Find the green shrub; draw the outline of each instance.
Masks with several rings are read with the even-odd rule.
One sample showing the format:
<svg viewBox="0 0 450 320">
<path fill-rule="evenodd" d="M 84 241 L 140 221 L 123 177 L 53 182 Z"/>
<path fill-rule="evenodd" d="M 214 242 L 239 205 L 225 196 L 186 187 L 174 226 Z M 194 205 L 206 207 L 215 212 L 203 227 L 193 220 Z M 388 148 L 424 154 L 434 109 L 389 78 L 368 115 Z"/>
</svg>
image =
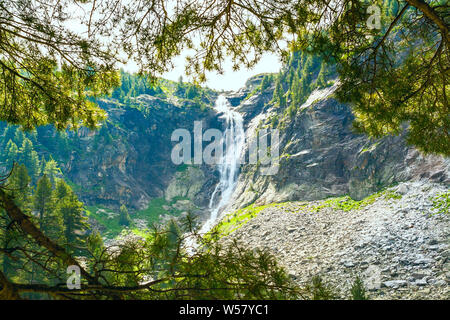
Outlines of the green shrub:
<svg viewBox="0 0 450 320">
<path fill-rule="evenodd" d="M 315 300 L 333 300 L 338 298 L 337 294 L 334 291 L 329 285 L 325 284 L 321 276 L 317 275 L 313 277 L 312 276 L 311 282 L 307 285 L 306 285 L 305 289 L 310 299 Z"/>
<path fill-rule="evenodd" d="M 433 208 L 436 214 L 448 214 L 450 211 L 450 192 L 446 192 L 439 195 L 433 198 L 432 199 L 433 204 L 432 208 Z"/>
<path fill-rule="evenodd" d="M 353 301 L 354 300 L 368 300 L 367 296 L 366 295 L 366 291 L 363 282 L 358 275 L 355 280 L 351 289 L 351 293 Z"/>
</svg>

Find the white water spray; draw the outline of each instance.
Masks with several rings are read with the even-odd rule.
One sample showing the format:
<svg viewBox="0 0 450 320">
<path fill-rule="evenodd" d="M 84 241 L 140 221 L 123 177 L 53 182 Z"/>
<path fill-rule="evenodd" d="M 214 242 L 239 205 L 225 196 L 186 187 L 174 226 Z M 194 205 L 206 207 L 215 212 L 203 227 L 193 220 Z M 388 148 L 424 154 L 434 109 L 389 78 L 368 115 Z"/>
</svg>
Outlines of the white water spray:
<svg viewBox="0 0 450 320">
<path fill-rule="evenodd" d="M 211 196 L 209 204 L 210 213 L 210 217 L 204 224 L 200 230 L 201 234 L 209 231 L 217 220 L 220 212 L 228 203 L 236 186 L 241 160 L 240 162 L 241 155 L 245 145 L 245 135 L 243 125 L 243 118 L 241 114 L 233 110 L 225 96 L 220 95 L 215 103 L 215 110 L 220 113 L 224 114 L 220 117 L 225 119 L 226 128 L 223 137 L 223 142 L 225 149 L 218 165 L 220 176 L 220 180 Z M 220 200 L 217 199 L 220 192 Z"/>
</svg>

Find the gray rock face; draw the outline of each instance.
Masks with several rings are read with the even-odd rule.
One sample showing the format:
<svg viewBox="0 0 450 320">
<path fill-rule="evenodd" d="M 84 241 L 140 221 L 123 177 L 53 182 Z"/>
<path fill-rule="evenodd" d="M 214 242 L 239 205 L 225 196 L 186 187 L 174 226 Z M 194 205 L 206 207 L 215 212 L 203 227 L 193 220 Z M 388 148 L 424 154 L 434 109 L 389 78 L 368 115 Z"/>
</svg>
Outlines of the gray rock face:
<svg viewBox="0 0 450 320">
<path fill-rule="evenodd" d="M 386 287 L 396 289 L 400 287 L 406 287 L 408 283 L 406 280 L 390 280 L 392 281 L 388 281 L 381 283 Z"/>
<path fill-rule="evenodd" d="M 354 118 L 349 107 L 336 101 L 332 95 L 333 88 L 312 93 L 319 98 L 300 107 L 294 117 L 285 119 L 284 125 L 280 127 L 280 167 L 278 173 L 272 176 L 265 176 L 253 165 L 243 166 L 233 203 L 235 207 L 243 207 L 254 201 L 260 204 L 290 200 L 315 200 L 348 194 L 355 199 L 361 199 L 374 192 L 398 182 L 421 179 L 450 185 L 450 159 L 436 156 L 423 156 L 415 149 L 405 144 L 403 136 L 390 136 L 375 140 L 370 139 L 364 135 L 360 135 L 353 133 L 351 125 Z M 267 127 L 270 122 L 270 115 L 278 115 L 279 119 L 283 117 L 283 110 L 278 110 L 271 105 L 271 88 L 266 91 L 255 95 L 239 104 L 238 110 L 244 114 L 248 131 L 255 130 L 259 126 L 251 123 L 257 121 L 260 127 Z M 409 190 L 399 190 L 400 195 Z"/>
<path fill-rule="evenodd" d="M 143 95 L 138 98 L 142 106 L 141 109 L 115 104 L 111 101 L 99 101 L 99 105 L 108 112 L 108 121 L 104 124 L 105 130 L 110 136 L 110 140 L 106 141 L 99 131 L 93 132 L 82 130 L 79 134 L 79 150 L 73 150 L 70 161 L 61 165 L 65 175 L 76 184 L 83 186 L 83 192 L 79 193 L 80 199 L 89 204 L 101 204 L 114 208 L 124 203 L 129 207 L 137 209 L 145 209 L 151 198 L 160 197 L 165 197 L 167 193 L 182 196 L 191 197 L 197 206 L 203 207 L 207 206 L 210 195 L 218 180 L 215 172 L 216 168 L 205 165 L 199 165 L 194 178 L 185 180 L 184 185 L 195 179 L 195 184 L 188 187 L 190 192 L 184 192 L 180 186 L 183 182 L 176 184 L 173 180 L 182 167 L 174 164 L 171 160 L 171 152 L 175 142 L 171 142 L 171 134 L 176 129 L 183 128 L 193 133 L 194 121 L 201 121 L 204 128 L 221 128 L 222 124 L 217 115 L 212 109 L 203 110 L 193 106 L 181 106 L 152 96 Z"/>
<path fill-rule="evenodd" d="M 339 103 L 332 97 L 332 90 L 327 87 L 326 95 L 316 94 L 319 98 L 302 106 L 294 117 L 287 119 L 281 130 L 280 155 L 280 168 L 278 174 L 266 177 L 253 165 L 243 165 L 235 193 L 231 202 L 236 207 L 242 207 L 254 202 L 258 204 L 289 200 L 312 200 L 348 194 L 357 200 L 395 182 L 422 178 L 448 184 L 450 160 L 437 157 L 424 157 L 414 149 L 406 146 L 401 137 L 388 137 L 374 141 L 363 135 L 354 134 L 351 130 L 352 115 L 349 107 Z M 83 192 L 79 192 L 81 199 L 88 204 L 101 204 L 111 207 L 117 207 L 122 203 L 136 209 L 145 209 L 150 199 L 175 194 L 187 196 L 198 206 L 205 208 L 218 181 L 218 175 L 216 166 L 201 165 L 199 179 L 177 180 L 177 166 L 172 163 L 170 156 L 173 145 L 170 138 L 175 129 L 184 128 L 192 133 L 194 121 L 202 121 L 204 129 L 213 128 L 222 128 L 222 121 L 211 108 L 204 111 L 197 107 L 188 105 L 179 105 L 175 102 L 143 94 L 138 99 L 141 104 L 140 109 L 116 104 L 107 100 L 99 101 L 99 105 L 107 111 L 109 119 L 103 128 L 113 139 L 107 142 L 100 133 L 83 129 L 78 132 L 79 150 L 73 150 L 69 160 L 61 164 L 64 174 L 75 184 L 83 187 Z M 237 92 L 227 94 L 228 99 L 244 117 L 244 121 L 250 137 L 261 124 L 266 125 L 272 115 L 282 118 L 285 111 L 273 107 L 271 102 L 274 88 L 269 86 L 264 92 L 254 91 L 264 76 L 260 75 L 250 78 L 246 86 Z M 193 182 L 193 186 L 181 186 Z M 399 190 L 400 195 L 408 190 Z"/>
<path fill-rule="evenodd" d="M 323 201 L 303 202 L 293 201 L 265 208 L 254 218 L 233 233 L 222 239 L 225 243 L 236 238 L 245 246 L 252 248 L 267 248 L 290 273 L 295 274 L 295 280 L 300 285 L 304 285 L 315 275 L 319 274 L 338 291 L 341 298 L 349 298 L 350 288 L 357 275 L 361 278 L 372 299 L 450 299 L 450 262 L 448 258 L 450 246 L 450 216 L 446 214 L 436 214 L 432 204 L 433 198 L 448 191 L 448 187 L 423 181 L 401 183 L 398 187 L 390 188 L 385 195 L 381 195 L 371 203 L 356 209 L 345 211 L 332 208 Z M 390 192 L 394 192 L 399 189 L 408 190 L 403 196 L 394 198 L 389 197 Z M 313 210 L 319 206 L 320 210 Z"/>
</svg>

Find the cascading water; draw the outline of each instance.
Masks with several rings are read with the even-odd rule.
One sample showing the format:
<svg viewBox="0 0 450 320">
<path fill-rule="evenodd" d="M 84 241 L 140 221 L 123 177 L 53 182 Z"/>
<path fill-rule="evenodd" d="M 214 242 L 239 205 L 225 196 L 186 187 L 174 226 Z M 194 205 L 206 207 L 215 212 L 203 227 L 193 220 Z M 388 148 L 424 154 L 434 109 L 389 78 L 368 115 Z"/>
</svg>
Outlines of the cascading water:
<svg viewBox="0 0 450 320">
<path fill-rule="evenodd" d="M 222 113 L 221 118 L 224 118 L 226 127 L 223 137 L 223 142 L 225 149 L 218 165 L 220 176 L 220 180 L 212 194 L 209 204 L 210 214 L 209 219 L 205 222 L 200 231 L 202 233 L 209 231 L 217 219 L 220 212 L 228 203 L 236 186 L 241 160 L 240 162 L 241 155 L 245 145 L 245 135 L 243 125 L 243 118 L 241 114 L 233 110 L 225 96 L 220 95 L 216 101 L 215 108 L 217 112 Z M 220 193 L 220 199 L 217 198 Z"/>
</svg>

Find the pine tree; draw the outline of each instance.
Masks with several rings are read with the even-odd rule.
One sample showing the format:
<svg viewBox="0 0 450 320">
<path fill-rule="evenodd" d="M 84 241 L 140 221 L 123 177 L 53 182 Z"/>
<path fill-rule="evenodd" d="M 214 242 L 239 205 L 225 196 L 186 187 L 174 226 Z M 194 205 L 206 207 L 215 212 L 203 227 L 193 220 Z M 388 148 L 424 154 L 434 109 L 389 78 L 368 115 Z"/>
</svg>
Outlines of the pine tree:
<svg viewBox="0 0 450 320">
<path fill-rule="evenodd" d="M 3 136 L 3 142 L 2 147 L 5 147 L 7 143 L 11 140 L 13 140 L 15 136 L 16 126 L 10 125 L 8 125 L 5 130 Z"/>
<path fill-rule="evenodd" d="M 263 78 L 262 82 L 261 83 L 261 91 L 263 91 L 269 87 L 271 83 L 271 79 L 270 76 L 266 75 Z"/>
<path fill-rule="evenodd" d="M 286 105 L 286 101 L 284 95 L 284 91 L 282 86 L 280 77 L 277 77 L 277 79 L 275 89 L 273 96 L 273 98 L 276 104 L 277 104 L 282 108 L 284 108 Z"/>
<path fill-rule="evenodd" d="M 63 179 L 58 179 L 56 183 L 55 190 L 54 188 L 53 195 L 55 201 L 62 199 L 68 195 L 71 190 L 71 189 Z"/>
<path fill-rule="evenodd" d="M 326 80 L 327 73 L 326 66 L 325 62 L 322 62 L 320 70 L 317 78 L 317 82 L 316 82 L 318 87 L 321 88 L 322 88 L 326 87 L 327 83 L 327 78 Z"/>
<path fill-rule="evenodd" d="M 100 233 L 99 234 L 98 230 L 94 230 L 86 239 L 87 247 L 92 256 L 98 259 L 99 259 L 104 249 L 104 245 L 103 240 Z"/>
<path fill-rule="evenodd" d="M 85 247 L 88 227 L 87 219 L 84 215 L 84 211 L 83 204 L 80 202 L 75 194 L 65 182 L 59 182 L 59 188 L 55 188 L 54 195 L 54 199 L 57 201 L 55 210 L 57 215 L 61 218 L 64 228 L 64 239 L 69 250 L 74 250 L 75 248 L 78 252 L 81 247 Z M 65 195 L 61 198 L 57 198 L 62 195 Z"/>
<path fill-rule="evenodd" d="M 300 85 L 300 80 L 297 73 L 296 75 L 295 73 L 294 78 L 291 87 L 290 91 L 291 97 L 291 104 L 297 107 L 302 103 L 302 91 Z"/>
<path fill-rule="evenodd" d="M 8 180 L 8 188 L 14 198 L 17 205 L 24 211 L 29 202 L 30 194 L 30 185 L 31 179 L 29 175 L 26 167 L 22 164 L 15 166 L 13 171 L 10 176 Z"/>
<path fill-rule="evenodd" d="M 34 150 L 32 142 L 28 138 L 24 138 L 23 141 L 22 146 L 19 151 L 20 156 L 19 158 L 19 162 L 24 164 L 26 166 L 31 177 L 36 178 L 39 174 L 39 160 L 37 152 Z"/>
<path fill-rule="evenodd" d="M 12 222 L 11 220 L 1 208 L 0 210 L 0 248 L 6 252 L 10 248 L 14 248 L 16 245 L 18 236 L 14 228 L 9 227 Z M 13 275 L 17 275 L 17 273 L 14 260 L 6 254 L 1 254 L 0 257 L 1 264 L 0 265 L 0 270 L 7 276 Z"/>
<path fill-rule="evenodd" d="M 34 146 L 35 145 L 36 145 L 38 141 L 37 139 L 38 139 L 37 135 L 37 131 L 38 130 L 34 129 L 32 130 L 28 132 L 27 131 L 25 136 L 29 139 L 30 139 Z"/>
<path fill-rule="evenodd" d="M 4 160 L 5 164 L 7 168 L 11 168 L 15 160 L 16 162 L 19 154 L 19 151 L 17 145 L 11 140 L 9 140 L 6 146 L 6 156 Z"/>
<path fill-rule="evenodd" d="M 185 93 L 185 97 L 188 99 L 193 99 L 198 95 L 198 91 L 195 85 L 191 84 L 189 84 L 187 89 Z"/>
<path fill-rule="evenodd" d="M 17 145 L 22 145 L 25 138 L 25 136 L 22 130 L 19 129 L 15 131 L 14 140 L 14 141 L 16 144 Z"/>
<path fill-rule="evenodd" d="M 44 221 L 45 215 L 50 210 L 52 202 L 51 200 L 52 192 L 52 185 L 49 179 L 45 173 L 38 181 L 36 189 L 33 196 L 33 207 L 37 212 L 39 216 L 39 227 L 43 230 Z"/>
<path fill-rule="evenodd" d="M 311 55 L 307 55 L 305 63 L 302 68 L 301 73 L 301 79 L 304 83 L 309 85 L 310 84 L 312 79 L 312 75 L 314 63 L 313 56 Z"/>
<path fill-rule="evenodd" d="M 69 144 L 66 132 L 58 132 L 56 137 L 57 141 L 56 143 L 57 145 L 57 149 L 58 155 L 61 155 L 63 159 L 67 159 L 70 151 Z"/>
<path fill-rule="evenodd" d="M 131 222 L 130 216 L 129 215 L 128 210 L 124 204 L 122 204 L 120 208 L 119 217 L 119 224 L 125 226 L 129 226 Z"/>
<path fill-rule="evenodd" d="M 57 163 L 50 155 L 50 159 L 45 163 L 45 167 L 44 168 L 43 173 L 49 178 L 52 185 L 55 184 L 56 179 L 61 177 L 62 175 Z"/>
<path fill-rule="evenodd" d="M 20 207 L 23 212 L 28 213 L 29 211 L 30 185 L 30 178 L 24 165 L 16 165 L 13 170 L 8 180 L 8 184 L 7 188 L 8 192 L 13 198 L 15 203 Z M 18 247 L 23 244 L 20 235 L 15 228 L 11 228 L 11 220 L 0 208 L 0 248 L 7 251 L 9 248 Z M 0 266 L 4 274 L 8 275 L 13 272 L 16 276 L 18 272 L 13 270 L 22 266 L 5 254 L 2 255 L 2 262 Z"/>
</svg>

